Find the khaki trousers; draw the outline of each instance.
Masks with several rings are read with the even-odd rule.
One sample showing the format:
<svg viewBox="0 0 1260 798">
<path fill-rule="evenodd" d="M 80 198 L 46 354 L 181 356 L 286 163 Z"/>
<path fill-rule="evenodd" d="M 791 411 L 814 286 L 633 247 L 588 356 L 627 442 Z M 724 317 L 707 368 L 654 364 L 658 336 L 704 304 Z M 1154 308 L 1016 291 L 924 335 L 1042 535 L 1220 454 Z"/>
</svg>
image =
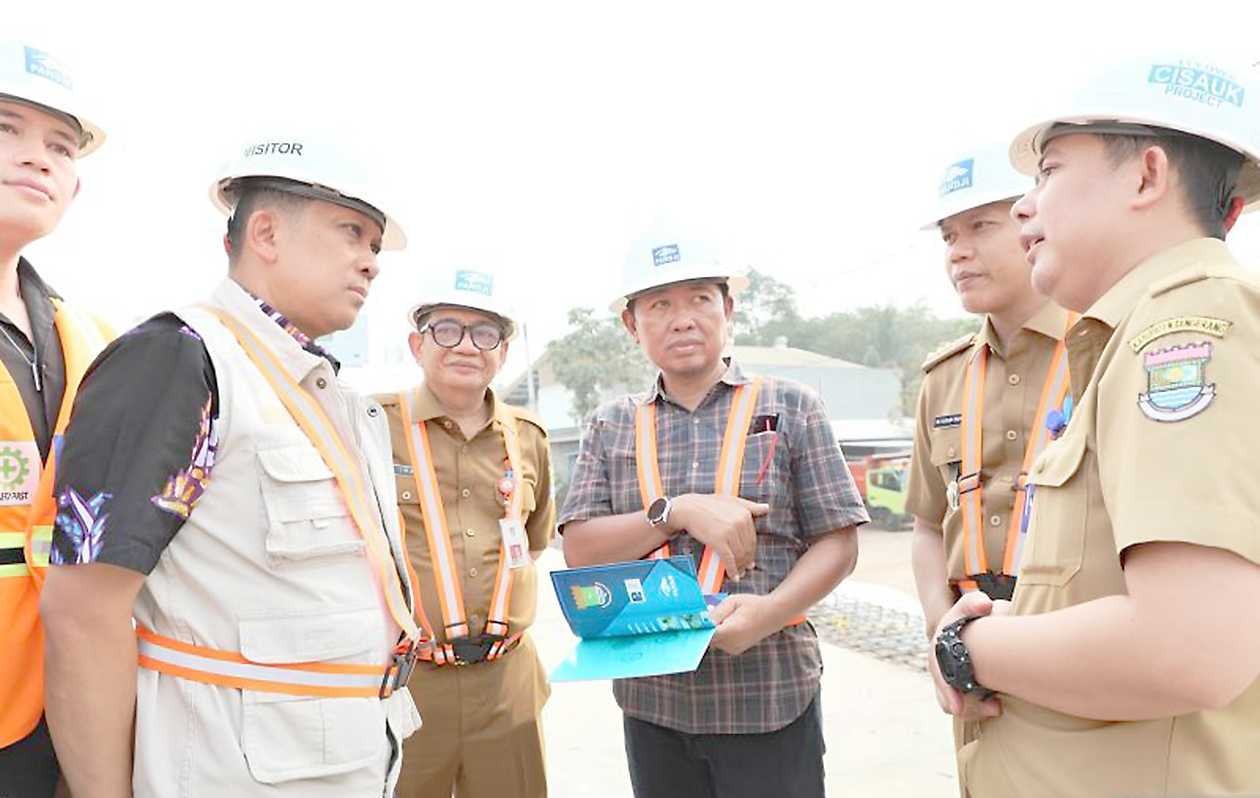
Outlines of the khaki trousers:
<svg viewBox="0 0 1260 798">
<path fill-rule="evenodd" d="M 412 677 L 408 687 L 422 717 L 423 726 L 405 742 L 401 776 L 395 794 L 396 798 L 509 798 L 542 798 L 547 795 L 541 711 L 551 691 L 533 643 L 527 634 L 518 647 L 498 660 L 467 666 L 433 666 L 426 663 Z"/>
</svg>

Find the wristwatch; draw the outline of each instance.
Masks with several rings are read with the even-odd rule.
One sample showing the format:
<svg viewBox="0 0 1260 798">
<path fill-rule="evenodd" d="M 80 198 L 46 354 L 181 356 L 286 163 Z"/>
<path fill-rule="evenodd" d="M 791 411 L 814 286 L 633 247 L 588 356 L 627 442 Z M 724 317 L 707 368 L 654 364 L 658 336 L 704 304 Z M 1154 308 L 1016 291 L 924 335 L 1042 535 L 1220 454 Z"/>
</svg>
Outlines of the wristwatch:
<svg viewBox="0 0 1260 798">
<path fill-rule="evenodd" d="M 962 631 L 966 626 L 981 616 L 968 616 L 960 619 L 943 628 L 937 636 L 935 644 L 935 653 L 942 676 L 947 683 L 964 694 L 975 694 L 978 699 L 984 700 L 994 695 L 994 692 L 979 684 L 975 679 L 973 663 L 968 650 L 961 637 Z"/>
<path fill-rule="evenodd" d="M 667 497 L 662 496 L 654 500 L 649 506 L 646 511 L 646 519 L 650 526 L 655 527 L 662 527 L 667 524 L 672 505 L 671 500 Z"/>
</svg>

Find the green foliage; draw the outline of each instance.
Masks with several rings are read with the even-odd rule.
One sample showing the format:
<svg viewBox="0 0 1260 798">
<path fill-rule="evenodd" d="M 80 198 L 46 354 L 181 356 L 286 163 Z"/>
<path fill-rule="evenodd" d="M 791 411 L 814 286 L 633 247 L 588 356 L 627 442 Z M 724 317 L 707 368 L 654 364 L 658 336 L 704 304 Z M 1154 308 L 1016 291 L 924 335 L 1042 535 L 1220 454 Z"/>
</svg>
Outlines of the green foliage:
<svg viewBox="0 0 1260 798">
<path fill-rule="evenodd" d="M 643 390 L 655 372 L 619 319 L 615 317 L 597 318 L 592 308 L 572 308 L 567 318 L 572 332 L 549 343 L 546 350 L 557 380 L 573 393 L 572 417 L 578 425 L 600 402 L 603 396 L 614 393 Z"/>
</svg>

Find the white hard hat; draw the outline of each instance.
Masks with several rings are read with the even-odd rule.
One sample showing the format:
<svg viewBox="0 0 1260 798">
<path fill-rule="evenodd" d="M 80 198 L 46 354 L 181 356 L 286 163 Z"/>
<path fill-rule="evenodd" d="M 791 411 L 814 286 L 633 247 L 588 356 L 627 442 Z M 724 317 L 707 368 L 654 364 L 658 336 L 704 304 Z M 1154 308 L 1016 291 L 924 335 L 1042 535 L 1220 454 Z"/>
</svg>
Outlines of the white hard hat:
<svg viewBox="0 0 1260 798">
<path fill-rule="evenodd" d="M 222 212 L 230 216 L 236 203 L 241 182 L 248 180 L 249 185 L 284 191 L 349 207 L 375 219 L 383 227 L 382 250 L 402 250 L 406 244 L 406 237 L 397 220 L 384 209 L 383 190 L 367 173 L 362 163 L 352 160 L 330 143 L 307 137 L 296 138 L 279 138 L 256 141 L 243 148 L 240 154 L 222 167 L 210 188 L 211 202 Z"/>
<path fill-rule="evenodd" d="M 25 103 L 70 119 L 81 130 L 79 157 L 85 156 L 99 147 L 106 140 L 103 130 L 89 120 L 94 114 L 87 108 L 80 94 L 76 92 L 70 71 L 49 53 L 22 43 L 0 41 L 0 99 L 9 99 Z"/>
<path fill-rule="evenodd" d="M 706 279 L 725 282 L 731 295 L 736 295 L 747 287 L 749 282 L 744 273 L 723 268 L 714 250 L 697 241 L 678 238 L 669 234 L 656 234 L 641 238 L 631 247 L 624 264 L 622 291 L 610 305 L 610 310 L 615 314 L 621 313 L 627 306 L 630 298 L 649 290 L 677 283 Z"/>
<path fill-rule="evenodd" d="M 936 189 L 936 198 L 930 212 L 930 219 L 922 226 L 921 230 L 935 230 L 940 222 L 954 215 L 998 201 L 1017 199 L 1033 187 L 1033 181 L 1011 167 L 1008 147 L 1001 145 L 988 145 L 967 152 L 951 162 L 944 172 Z"/>
<path fill-rule="evenodd" d="M 1014 167 L 1024 174 L 1035 175 L 1047 134 L 1060 135 L 1074 125 L 1082 126 L 1081 132 L 1107 132 L 1107 125 L 1113 125 L 1112 132 L 1141 133 L 1141 128 L 1130 130 L 1125 126 L 1149 126 L 1190 134 L 1218 143 L 1243 155 L 1244 163 L 1237 182 L 1236 194 L 1243 196 L 1248 210 L 1260 206 L 1260 81 L 1252 75 L 1212 59 L 1187 58 L 1172 53 L 1156 57 L 1130 61 L 1103 72 L 1078 90 L 1054 115 L 1020 133 L 1011 144 L 1009 155 Z"/>
<path fill-rule="evenodd" d="M 418 318 L 439 307 L 455 307 L 485 312 L 501 318 L 506 327 L 505 336 L 509 340 L 515 336 L 516 330 L 515 314 L 492 273 L 470 269 L 438 270 L 426 278 L 421 300 L 408 311 L 408 323 L 415 329 L 419 329 Z"/>
</svg>

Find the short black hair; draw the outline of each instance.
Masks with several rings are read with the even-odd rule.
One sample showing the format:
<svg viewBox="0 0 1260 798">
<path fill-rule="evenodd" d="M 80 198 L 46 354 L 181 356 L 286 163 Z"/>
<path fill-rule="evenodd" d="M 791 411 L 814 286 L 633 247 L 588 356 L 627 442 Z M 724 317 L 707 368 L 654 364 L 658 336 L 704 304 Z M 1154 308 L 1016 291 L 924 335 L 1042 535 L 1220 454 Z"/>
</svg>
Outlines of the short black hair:
<svg viewBox="0 0 1260 798">
<path fill-rule="evenodd" d="M 312 200 L 305 197 L 271 188 L 252 187 L 246 182 L 235 189 L 237 198 L 233 211 L 227 222 L 227 237 L 229 248 L 229 258 L 233 263 L 239 257 L 245 231 L 249 219 L 257 210 L 274 209 L 289 213 L 299 211 Z"/>
<path fill-rule="evenodd" d="M 730 297 L 729 281 L 725 278 L 717 282 L 723 301 Z M 633 309 L 637 296 L 627 298 L 626 309 L 633 313 Z M 702 278 L 695 280 L 688 280 L 680 281 L 680 284 L 695 283 L 707 283 L 711 281 Z M 667 284 L 658 288 L 666 287 L 672 284 Z M 651 291 L 657 289 L 647 289 Z"/>
<path fill-rule="evenodd" d="M 1179 176 L 1187 206 L 1206 235 L 1223 240 L 1226 232 L 1224 225 L 1244 159 L 1241 154 L 1219 143 L 1203 138 L 1154 127 L 1154 135 L 1107 134 L 1101 135 L 1106 155 L 1113 165 L 1118 166 L 1151 146 L 1160 147 Z"/>
</svg>

